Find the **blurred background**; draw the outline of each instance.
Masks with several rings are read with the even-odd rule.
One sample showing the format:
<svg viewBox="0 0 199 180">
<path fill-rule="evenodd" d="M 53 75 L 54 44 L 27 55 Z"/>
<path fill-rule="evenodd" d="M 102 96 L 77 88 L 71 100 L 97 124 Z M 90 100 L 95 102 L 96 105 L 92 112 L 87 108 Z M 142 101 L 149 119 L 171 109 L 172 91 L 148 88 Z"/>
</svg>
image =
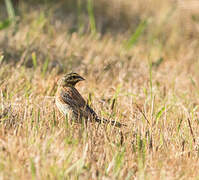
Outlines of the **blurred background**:
<svg viewBox="0 0 199 180">
<path fill-rule="evenodd" d="M 77 64 L 81 65 L 80 59 L 86 58 L 82 53 L 78 52 L 82 49 L 86 40 L 82 44 L 81 37 L 92 35 L 98 38 L 104 38 L 108 37 L 115 41 L 120 41 L 121 46 L 119 54 L 124 50 L 126 52 L 136 48 L 135 45 L 141 44 L 142 48 L 147 56 L 155 56 L 152 61 L 159 63 L 166 59 L 176 59 L 175 54 L 191 46 L 194 54 L 198 49 L 199 19 L 199 2 L 196 0 L 187 1 L 183 0 L 168 0 L 164 1 L 154 0 L 139 0 L 134 1 L 128 0 L 64 0 L 25 0 L 1 0 L 0 5 L 0 49 L 4 56 L 6 61 L 19 62 L 28 67 L 32 67 L 34 63 L 31 56 L 37 56 L 38 63 L 44 62 L 47 56 L 53 67 L 61 65 L 61 68 L 68 70 L 64 65 L 64 60 L 73 61 L 70 64 L 74 69 Z M 71 37 L 78 35 L 79 47 L 76 53 L 69 52 L 69 48 L 63 47 L 63 41 L 69 46 L 74 46 L 66 43 Z"/>
<path fill-rule="evenodd" d="M 199 70 L 199 0 L 0 0 L 0 179 L 72 179 L 193 179 L 198 177 L 199 155 Z M 76 85 L 78 90 L 99 116 L 124 123 L 128 126 L 121 130 L 107 126 L 98 126 L 90 123 L 88 127 L 68 123 L 66 119 L 60 114 L 55 106 L 54 97 L 57 88 L 56 79 L 63 74 L 71 71 L 75 71 L 87 80 Z"/>
</svg>

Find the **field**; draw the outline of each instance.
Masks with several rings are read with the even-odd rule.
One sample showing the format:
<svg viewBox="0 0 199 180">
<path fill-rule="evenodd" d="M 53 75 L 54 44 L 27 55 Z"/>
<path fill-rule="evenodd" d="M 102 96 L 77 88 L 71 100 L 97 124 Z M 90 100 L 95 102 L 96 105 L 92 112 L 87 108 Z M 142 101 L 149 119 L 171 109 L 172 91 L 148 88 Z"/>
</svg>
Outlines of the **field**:
<svg viewBox="0 0 199 180">
<path fill-rule="evenodd" d="M 5 0 L 0 2 L 0 179 L 18 179 L 22 180 L 31 179 L 100 179 L 106 180 L 119 179 L 199 179 L 199 40 L 199 2 L 195 0 L 186 1 L 168 0 L 163 1 L 155 0 L 142 0 L 138 1 L 126 0 L 71 0 L 63 1 L 46 0 L 40 1 L 36 0 L 16 1 Z M 55 95 L 57 87 L 57 81 L 62 75 L 71 71 L 76 72 L 86 79 L 77 85 L 78 90 L 100 117 L 119 121 L 127 125 L 127 127 L 118 128 L 108 125 L 89 123 L 87 127 L 82 124 L 68 123 L 67 119 L 60 113 L 55 105 Z"/>
</svg>

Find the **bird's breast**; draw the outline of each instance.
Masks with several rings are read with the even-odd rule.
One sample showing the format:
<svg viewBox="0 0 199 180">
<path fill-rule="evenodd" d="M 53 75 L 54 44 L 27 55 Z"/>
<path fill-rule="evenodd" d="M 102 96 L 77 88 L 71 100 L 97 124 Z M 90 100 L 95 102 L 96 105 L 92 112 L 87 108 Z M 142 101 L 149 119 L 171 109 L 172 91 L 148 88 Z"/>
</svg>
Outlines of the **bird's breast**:
<svg viewBox="0 0 199 180">
<path fill-rule="evenodd" d="M 70 109 L 68 105 L 64 103 L 58 98 L 56 98 L 56 105 L 58 109 L 59 109 L 61 113 L 65 115 L 65 116 L 69 113 Z"/>
</svg>

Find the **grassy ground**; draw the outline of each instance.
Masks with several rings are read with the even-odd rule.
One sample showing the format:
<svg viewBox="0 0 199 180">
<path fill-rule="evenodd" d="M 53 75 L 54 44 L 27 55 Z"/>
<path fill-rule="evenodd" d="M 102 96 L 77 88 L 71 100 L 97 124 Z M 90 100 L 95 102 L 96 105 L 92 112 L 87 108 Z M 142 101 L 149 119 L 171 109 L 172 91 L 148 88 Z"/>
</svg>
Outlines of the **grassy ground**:
<svg viewBox="0 0 199 180">
<path fill-rule="evenodd" d="M 144 0 L 133 2 L 129 0 L 113 0 L 107 1 L 103 0 L 93 1 L 71 1 L 64 2 L 60 1 L 28 2 L 20 2 L 15 12 L 17 16 L 12 16 L 12 9 L 9 17 L 17 19 L 6 27 L 5 21 L 7 11 L 4 4 L 0 3 L 1 13 L 1 26 L 4 21 L 0 34 L 0 179 L 6 179 L 145 179 L 199 179 L 199 73 L 199 43 L 198 39 L 199 31 L 199 15 L 197 9 L 198 3 L 194 1 L 172 1 Z M 109 126 L 89 124 L 87 128 L 79 124 L 69 124 L 56 108 L 54 101 L 57 80 L 63 73 L 74 71 L 85 77 L 86 81 L 80 83 L 77 87 L 80 92 L 100 116 L 116 120 L 124 123 L 129 126 L 120 129 Z"/>
</svg>

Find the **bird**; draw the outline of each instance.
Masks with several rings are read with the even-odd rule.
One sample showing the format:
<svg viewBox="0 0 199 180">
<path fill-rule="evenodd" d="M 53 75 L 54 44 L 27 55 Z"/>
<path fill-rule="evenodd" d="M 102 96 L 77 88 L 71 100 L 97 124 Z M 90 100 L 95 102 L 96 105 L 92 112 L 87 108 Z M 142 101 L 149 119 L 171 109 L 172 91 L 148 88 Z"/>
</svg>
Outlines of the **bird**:
<svg viewBox="0 0 199 180">
<path fill-rule="evenodd" d="M 89 122 L 95 122 L 99 123 L 110 124 L 116 127 L 127 126 L 124 124 L 122 124 L 116 121 L 110 121 L 106 119 L 98 117 L 98 116 L 93 109 L 89 106 L 81 95 L 75 87 L 76 84 L 81 81 L 85 80 L 83 77 L 78 74 L 74 72 L 72 72 L 62 76 L 57 82 L 58 86 L 55 99 L 56 105 L 60 112 L 71 121 L 71 120 L 75 120 L 73 121 L 79 123 L 85 122 L 83 121 L 84 119 L 86 123 Z"/>
</svg>

